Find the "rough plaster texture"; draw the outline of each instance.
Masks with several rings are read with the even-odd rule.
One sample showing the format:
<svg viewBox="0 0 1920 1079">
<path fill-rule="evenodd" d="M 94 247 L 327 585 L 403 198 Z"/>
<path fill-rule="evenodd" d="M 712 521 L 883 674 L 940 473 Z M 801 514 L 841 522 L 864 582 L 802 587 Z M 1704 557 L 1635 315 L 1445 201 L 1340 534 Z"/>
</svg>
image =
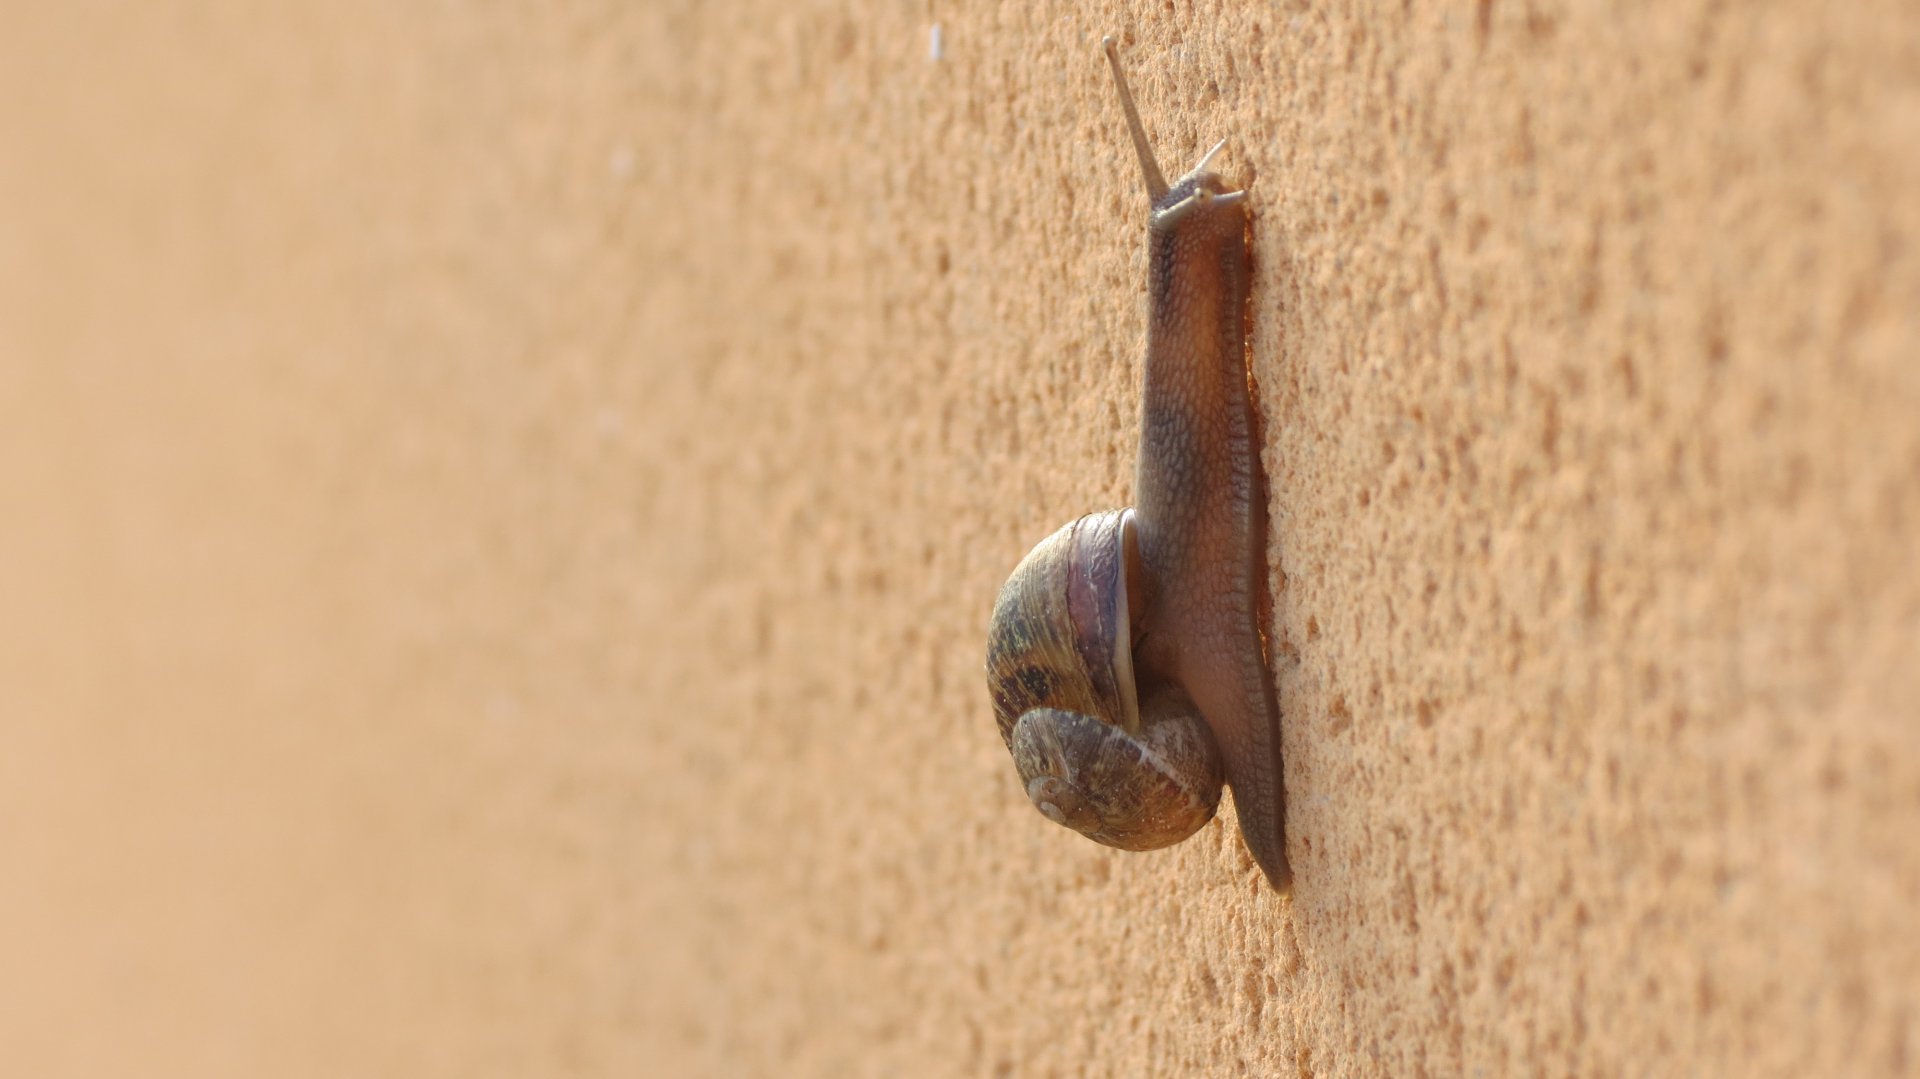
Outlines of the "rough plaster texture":
<svg viewBox="0 0 1920 1079">
<path fill-rule="evenodd" d="M 0 44 L 0 587 L 0 1045 L 18 1075 L 1902 1074 L 1920 1063 L 1920 15 L 1903 3 L 1084 5 L 398 5 L 21 4 Z M 980 671 L 984 615 L 1004 571 L 1059 521 L 1128 499 L 1142 331 L 1142 200 L 1094 42 L 1120 31 L 1150 132 L 1171 166 L 1231 134 L 1225 168 L 1255 192 L 1255 369 L 1265 418 L 1295 897 L 1265 892 L 1227 817 L 1173 852 L 1123 856 L 1077 841 L 1024 805 L 990 720 Z"/>
</svg>

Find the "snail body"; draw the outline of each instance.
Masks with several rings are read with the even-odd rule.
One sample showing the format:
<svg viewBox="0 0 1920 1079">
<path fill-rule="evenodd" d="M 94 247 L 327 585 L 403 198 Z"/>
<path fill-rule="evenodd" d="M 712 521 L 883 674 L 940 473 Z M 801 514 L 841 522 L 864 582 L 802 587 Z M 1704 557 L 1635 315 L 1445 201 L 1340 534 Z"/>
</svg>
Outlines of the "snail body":
<svg viewBox="0 0 1920 1079">
<path fill-rule="evenodd" d="M 1019 564 L 996 600 L 989 636 L 988 671 L 998 725 L 1031 801 L 1048 817 L 1107 845 L 1141 851 L 1178 843 L 1214 816 L 1222 781 L 1233 788 L 1243 839 L 1274 888 L 1286 891 L 1291 879 L 1285 852 L 1277 702 L 1260 624 L 1266 593 L 1266 512 L 1246 344 L 1249 263 L 1245 191 L 1230 190 L 1208 167 L 1218 145 L 1171 185 L 1157 168 L 1110 39 L 1104 43 L 1149 193 L 1149 322 L 1135 508 L 1087 515 L 1042 540 Z"/>
</svg>

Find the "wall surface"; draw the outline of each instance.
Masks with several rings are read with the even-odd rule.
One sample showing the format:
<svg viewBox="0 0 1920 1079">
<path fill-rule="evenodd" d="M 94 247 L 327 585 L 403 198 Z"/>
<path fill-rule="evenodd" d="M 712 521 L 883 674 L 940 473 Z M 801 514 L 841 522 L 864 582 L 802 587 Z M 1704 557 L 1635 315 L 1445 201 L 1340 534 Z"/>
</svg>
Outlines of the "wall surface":
<svg viewBox="0 0 1920 1079">
<path fill-rule="evenodd" d="M 60 1076 L 1913 1074 L 1920 1066 L 1920 11 L 1902 2 L 1203 4 L 237 4 L 16 4 L 0 46 L 0 1041 L 13 1073 Z M 1153 139 L 1170 167 L 1227 135 L 1223 172 L 1250 187 L 1255 224 L 1254 359 L 1265 429 L 1294 896 L 1268 893 L 1226 814 L 1174 851 L 1126 856 L 1077 840 L 1026 806 L 991 721 L 981 669 L 985 612 L 1013 561 L 1063 520 L 1130 499 L 1143 321 L 1143 198 L 1096 42 L 1117 32 Z"/>
</svg>

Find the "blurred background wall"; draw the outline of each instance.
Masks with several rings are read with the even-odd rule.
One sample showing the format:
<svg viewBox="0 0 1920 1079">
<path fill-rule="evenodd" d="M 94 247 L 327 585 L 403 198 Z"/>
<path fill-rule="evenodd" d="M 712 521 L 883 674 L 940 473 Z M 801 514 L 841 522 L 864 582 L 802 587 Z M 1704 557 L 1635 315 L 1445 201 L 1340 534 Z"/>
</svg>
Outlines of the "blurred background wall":
<svg viewBox="0 0 1920 1079">
<path fill-rule="evenodd" d="M 1910 4 L 821 4 L 242 4 L 11 4 L 0 48 L 0 1041 L 9 1073 L 40 1076 L 1901 1074 L 1920 1064 L 1920 16 Z M 1026 807 L 991 723 L 980 666 L 991 596 L 1026 546 L 1071 516 L 1129 499 L 1143 321 L 1143 199 L 1096 43 L 1115 32 L 1162 160 L 1179 169 L 1219 137 L 1255 208 L 1255 368 L 1264 414 L 1295 896 L 1268 894 L 1226 815 L 1176 851 L 1124 856 L 1072 838 Z"/>
</svg>

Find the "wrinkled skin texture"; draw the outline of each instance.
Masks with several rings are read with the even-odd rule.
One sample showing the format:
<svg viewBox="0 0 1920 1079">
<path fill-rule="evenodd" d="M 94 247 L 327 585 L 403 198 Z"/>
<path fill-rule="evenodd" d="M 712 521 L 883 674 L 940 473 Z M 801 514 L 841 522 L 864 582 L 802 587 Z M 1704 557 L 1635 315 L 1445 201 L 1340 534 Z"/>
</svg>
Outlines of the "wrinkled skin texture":
<svg viewBox="0 0 1920 1079">
<path fill-rule="evenodd" d="M 1203 172 L 1183 178 L 1156 201 L 1150 236 L 1150 309 L 1136 496 L 1141 555 L 1151 587 L 1136 664 L 1140 670 L 1183 687 L 1218 741 L 1246 844 L 1276 889 L 1288 889 L 1276 698 L 1259 626 L 1265 604 L 1266 504 L 1247 369 L 1245 316 L 1249 270 L 1245 201 L 1210 200 L 1182 214 L 1167 211 L 1199 192 L 1226 193 L 1217 176 Z"/>
</svg>

